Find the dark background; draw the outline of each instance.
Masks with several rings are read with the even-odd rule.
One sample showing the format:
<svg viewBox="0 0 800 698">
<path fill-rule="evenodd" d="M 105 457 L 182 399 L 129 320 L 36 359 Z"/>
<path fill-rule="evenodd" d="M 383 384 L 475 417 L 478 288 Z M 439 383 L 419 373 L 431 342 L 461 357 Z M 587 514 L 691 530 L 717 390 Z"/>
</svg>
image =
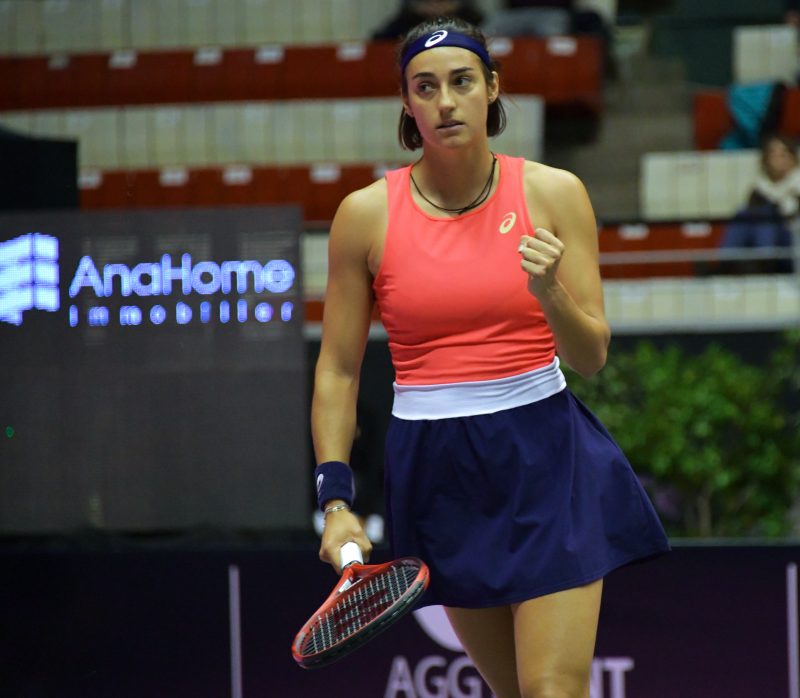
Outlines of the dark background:
<svg viewBox="0 0 800 698">
<path fill-rule="evenodd" d="M 437 698 L 489 698 L 488 690 L 477 691 L 466 683 L 475 671 L 459 673 L 459 693 L 439 684 L 460 655 L 439 645 L 425 633 L 413 617 L 407 617 L 353 655 L 323 670 L 302 670 L 293 663 L 289 647 L 297 630 L 331 590 L 337 577 L 318 561 L 313 541 L 304 546 L 225 544 L 98 544 L 71 549 L 70 544 L 35 546 L 29 542 L 0 549 L 0 567 L 4 570 L 0 603 L 3 631 L 0 635 L 0 693 L 6 698 L 131 698 L 150 695 L 177 698 L 223 698 L 232 694 L 229 598 L 229 568 L 234 565 L 239 572 L 243 698 L 331 698 L 355 696 L 367 698 L 425 698 L 424 690 Z M 603 698 L 782 698 L 788 695 L 787 626 L 787 565 L 800 561 L 799 546 L 710 545 L 680 545 L 667 556 L 614 571 L 606 580 L 596 656 L 600 662 L 616 658 L 632 662 L 615 693 L 610 672 L 602 671 Z M 408 671 L 407 690 L 387 690 L 391 674 L 404 664 Z M 426 673 L 419 667 L 432 656 L 435 662 Z M 384 559 L 387 553 L 379 547 L 374 557 Z"/>
<path fill-rule="evenodd" d="M 0 436 L 0 533 L 62 533 L 88 527 L 122 531 L 165 531 L 207 526 L 228 529 L 290 529 L 307 525 L 308 516 L 306 363 L 302 331 L 303 311 L 298 236 L 301 218 L 297 209 L 255 208 L 156 212 L 11 214 L 0 217 L 0 242 L 34 231 L 60 238 L 61 306 L 59 312 L 26 311 L 21 326 L 0 323 L 0 428 L 14 431 Z M 250 306 L 250 319 L 242 324 L 235 319 L 239 293 L 183 296 L 176 281 L 171 296 L 121 298 L 117 284 L 113 298 L 99 300 L 88 287 L 72 300 L 66 293 L 81 256 L 89 253 L 102 273 L 102 263 L 153 262 L 170 252 L 173 267 L 179 266 L 182 252 L 191 252 L 194 261 L 286 259 L 296 269 L 295 285 L 285 294 L 241 293 Z M 214 309 L 227 298 L 231 305 L 231 321 L 199 322 L 199 303 L 206 299 Z M 118 321 L 120 304 L 139 304 L 146 319 L 138 326 L 121 326 Z M 111 317 L 108 327 L 89 327 L 85 312 L 92 305 L 108 305 Z M 264 325 L 251 318 L 254 305 L 270 301 L 277 316 Z M 180 300 L 193 307 L 194 318 L 185 326 L 175 323 L 175 306 Z M 167 309 L 168 319 L 159 326 L 148 322 L 149 308 L 158 302 Z M 290 322 L 279 321 L 279 308 L 284 301 L 294 302 L 294 314 Z M 79 326 L 69 327 L 69 305 L 79 308 Z"/>
</svg>

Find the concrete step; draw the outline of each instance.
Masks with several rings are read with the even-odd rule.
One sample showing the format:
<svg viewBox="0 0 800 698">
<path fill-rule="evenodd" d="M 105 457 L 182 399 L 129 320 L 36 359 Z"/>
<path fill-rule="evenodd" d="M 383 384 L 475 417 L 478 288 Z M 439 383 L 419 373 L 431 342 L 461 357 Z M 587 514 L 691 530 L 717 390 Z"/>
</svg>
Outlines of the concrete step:
<svg viewBox="0 0 800 698">
<path fill-rule="evenodd" d="M 679 59 L 657 58 L 639 54 L 620 57 L 618 76 L 607 85 L 603 114 L 590 139 L 573 137 L 577 134 L 570 123 L 548 123 L 545 141 L 545 163 L 574 172 L 584 181 L 599 219 L 614 220 L 636 219 L 640 217 L 639 184 L 641 156 L 648 152 L 688 150 L 693 148 L 692 88 L 686 81 L 683 63 Z"/>
<path fill-rule="evenodd" d="M 686 69 L 683 59 L 671 57 L 656 57 L 645 54 L 631 57 L 629 76 L 634 83 L 686 83 Z"/>
<path fill-rule="evenodd" d="M 617 81 L 604 92 L 606 114 L 638 112 L 667 112 L 682 113 L 691 109 L 692 99 L 692 91 L 688 86 L 682 83 L 677 84 L 669 82 L 663 84 L 647 83 L 624 83 Z"/>
<path fill-rule="evenodd" d="M 585 146 L 582 150 L 599 154 L 615 155 L 620 151 L 682 150 L 691 147 L 693 136 L 693 122 L 691 114 L 676 112 L 666 113 L 655 111 L 618 114 L 608 114 L 603 121 L 595 143 Z"/>
<path fill-rule="evenodd" d="M 637 220 L 640 216 L 639 198 L 637 180 L 613 179 L 599 179 L 585 182 L 598 221 L 616 221 Z"/>
</svg>

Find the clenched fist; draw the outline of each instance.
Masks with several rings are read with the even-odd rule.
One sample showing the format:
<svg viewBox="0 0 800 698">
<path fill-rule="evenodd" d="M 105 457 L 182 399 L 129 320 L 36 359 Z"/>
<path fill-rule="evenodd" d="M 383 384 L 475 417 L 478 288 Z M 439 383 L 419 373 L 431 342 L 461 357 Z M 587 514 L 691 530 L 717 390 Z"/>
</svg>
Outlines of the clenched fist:
<svg viewBox="0 0 800 698">
<path fill-rule="evenodd" d="M 528 275 L 528 289 L 537 298 L 542 298 L 555 283 L 557 270 L 565 248 L 563 243 L 551 232 L 544 228 L 536 228 L 534 237 L 522 236 L 518 250 L 521 255 L 521 267 Z"/>
</svg>

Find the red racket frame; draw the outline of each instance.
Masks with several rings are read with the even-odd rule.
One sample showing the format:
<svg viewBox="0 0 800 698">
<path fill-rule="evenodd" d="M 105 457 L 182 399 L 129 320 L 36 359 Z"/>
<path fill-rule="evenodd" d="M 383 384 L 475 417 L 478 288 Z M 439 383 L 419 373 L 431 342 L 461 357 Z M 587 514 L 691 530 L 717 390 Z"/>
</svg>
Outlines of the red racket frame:
<svg viewBox="0 0 800 698">
<path fill-rule="evenodd" d="M 429 572 L 426 564 L 417 558 L 408 557 L 376 565 L 353 563 L 345 567 L 339 581 L 325 601 L 303 626 L 297 634 L 292 644 L 292 654 L 295 661 L 303 668 L 317 668 L 326 666 L 352 652 L 390 626 L 411 610 L 429 584 Z M 314 627 L 339 606 L 351 603 L 350 597 L 358 594 L 369 580 L 401 565 L 418 567 L 416 576 L 398 599 L 373 619 L 349 634 L 345 631 L 340 638 L 329 647 L 313 653 L 303 652 L 303 646 Z M 347 617 L 333 621 L 338 623 L 337 631 L 344 630 L 343 625 L 353 619 Z M 374 609 L 368 606 L 362 613 L 368 613 Z M 368 597 L 365 601 L 369 603 L 372 599 Z"/>
</svg>

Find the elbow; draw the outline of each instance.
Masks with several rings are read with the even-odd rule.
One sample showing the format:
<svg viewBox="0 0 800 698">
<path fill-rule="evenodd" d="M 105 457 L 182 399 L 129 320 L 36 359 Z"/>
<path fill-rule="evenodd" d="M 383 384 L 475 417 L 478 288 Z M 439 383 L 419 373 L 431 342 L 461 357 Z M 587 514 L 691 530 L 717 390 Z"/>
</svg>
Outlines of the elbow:
<svg viewBox="0 0 800 698">
<path fill-rule="evenodd" d="M 595 356 L 589 357 L 583 357 L 582 360 L 571 364 L 571 368 L 583 378 L 588 379 L 596 375 L 605 365 L 608 351 L 604 350 Z"/>
<path fill-rule="evenodd" d="M 608 350 L 610 339 L 610 332 L 606 331 L 599 339 L 595 346 L 590 349 L 587 347 L 571 360 L 567 357 L 567 362 L 572 370 L 579 374 L 583 378 L 587 379 L 591 378 L 601 371 L 606 364 L 608 355 Z"/>
</svg>

